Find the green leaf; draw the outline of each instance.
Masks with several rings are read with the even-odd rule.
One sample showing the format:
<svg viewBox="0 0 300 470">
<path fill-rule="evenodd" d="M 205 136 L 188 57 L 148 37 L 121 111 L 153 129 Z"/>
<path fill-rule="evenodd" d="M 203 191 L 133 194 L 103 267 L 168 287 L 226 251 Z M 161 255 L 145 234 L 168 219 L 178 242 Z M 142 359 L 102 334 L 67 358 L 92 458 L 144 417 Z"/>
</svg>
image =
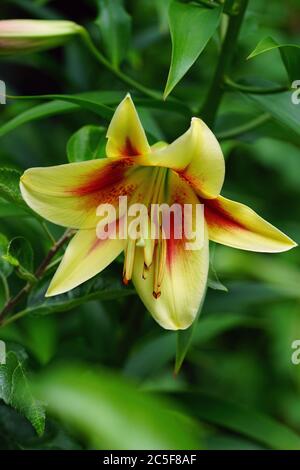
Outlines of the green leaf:
<svg viewBox="0 0 300 470">
<path fill-rule="evenodd" d="M 271 95 L 265 95 L 243 94 L 247 99 L 253 102 L 262 110 L 270 113 L 273 118 L 280 124 L 294 132 L 300 136 L 300 128 L 299 124 L 300 120 L 300 106 L 293 104 L 292 99 L 292 92 L 287 91 L 287 92 L 273 94 Z"/>
<path fill-rule="evenodd" d="M 26 209 L 18 206 L 13 205 L 9 202 L 5 200 L 0 198 L 0 218 L 9 217 L 13 218 L 28 217 L 29 215 L 28 211 L 24 210 Z"/>
<path fill-rule="evenodd" d="M 24 442 L 31 441 L 35 438 L 37 438 L 35 431 L 29 421 L 15 410 L 0 400 L 0 450 L 18 450 L 23 449 Z"/>
<path fill-rule="evenodd" d="M 0 233 L 0 273 L 6 277 L 7 277 L 12 273 L 13 269 L 13 268 L 10 263 L 7 262 L 3 257 L 7 252 L 9 242 L 8 241 L 7 237 L 3 234 Z"/>
<path fill-rule="evenodd" d="M 91 101 L 96 100 L 97 104 L 99 101 L 105 105 L 115 103 L 117 104 L 124 96 L 123 92 L 94 91 L 94 92 L 81 93 L 77 95 L 70 95 L 70 99 L 68 102 L 67 95 L 61 95 L 65 97 L 64 101 L 60 101 L 60 95 L 43 95 L 39 97 L 34 96 L 30 97 L 31 96 L 26 97 L 27 101 L 39 99 L 53 99 L 54 101 L 37 105 L 23 112 L 4 124 L 0 128 L 0 137 L 4 136 L 18 127 L 29 122 L 78 110 L 84 103 L 85 98 L 90 100 L 89 106 L 89 110 L 95 111 L 95 107 L 91 108 Z M 82 100 L 76 102 L 72 99 L 77 96 Z"/>
<path fill-rule="evenodd" d="M 199 392 L 184 392 L 182 393 L 175 393 L 174 396 L 181 399 L 186 405 L 193 415 L 199 419 L 245 436 L 265 445 L 269 448 L 279 450 L 300 450 L 300 436 L 290 429 L 285 425 L 266 415 L 238 404 Z"/>
<path fill-rule="evenodd" d="M 176 345 L 176 333 L 165 333 L 157 337 L 151 338 L 142 338 L 139 345 L 129 358 L 124 369 L 125 374 L 136 378 L 143 379 L 159 373 L 164 366 L 173 358 Z M 227 314 L 218 313 L 216 314 L 202 317 L 197 323 L 191 339 L 191 345 L 194 346 L 202 345 L 229 330 L 242 326 L 249 326 L 250 320 L 238 314 Z"/>
<path fill-rule="evenodd" d="M 112 2 L 109 0 L 98 0 L 98 4 L 99 14 L 96 23 L 100 30 L 102 39 L 107 53 L 112 64 L 117 69 L 126 56 L 130 43 L 131 35 L 131 18 L 124 8 L 123 0 L 115 0 Z"/>
<path fill-rule="evenodd" d="M 60 95 L 45 95 L 45 99 L 51 98 L 60 100 L 77 105 L 87 110 L 91 111 L 105 119 L 110 120 L 113 115 L 113 110 L 101 101 L 101 94 L 97 95 L 92 93 L 83 93 L 85 94 L 69 95 L 62 94 Z"/>
<path fill-rule="evenodd" d="M 237 328 L 242 327 L 248 328 L 256 324 L 252 318 L 246 317 L 240 314 L 222 313 L 213 313 L 215 314 L 208 315 L 204 318 L 199 321 L 194 333 L 192 340 L 192 345 L 195 346 L 202 345 L 227 332 Z"/>
<path fill-rule="evenodd" d="M 159 28 L 160 32 L 165 33 L 168 31 L 168 18 L 169 0 L 155 0 L 153 1 L 154 5 L 155 9 L 156 9 L 159 21 Z"/>
<path fill-rule="evenodd" d="M 193 335 L 197 325 L 200 314 L 202 310 L 205 297 L 205 294 L 204 294 L 200 305 L 195 319 L 193 324 L 189 328 L 185 330 L 179 330 L 177 333 L 176 360 L 175 358 L 175 368 L 174 370 L 175 374 L 178 374 L 191 344 Z"/>
<path fill-rule="evenodd" d="M 116 306 L 115 302 L 104 302 L 97 300 L 80 305 L 80 329 L 86 345 L 88 345 L 89 353 L 89 357 L 101 362 L 110 363 L 118 347 L 119 334 L 119 330 L 116 326 L 114 314 L 116 310 Z M 48 318 L 55 318 L 53 317 L 45 317 Z"/>
<path fill-rule="evenodd" d="M 102 127 L 95 126 L 91 125 L 86 125 L 80 129 L 74 134 L 72 135 L 67 144 L 67 154 L 69 162 L 77 162 L 104 157 L 106 154 L 105 150 L 106 144 L 106 130 Z"/>
<path fill-rule="evenodd" d="M 219 23 L 222 7 L 211 9 L 188 3 L 182 3 L 177 0 L 172 0 L 169 9 L 169 21 L 172 44 L 172 55 L 169 73 L 164 93 L 164 99 L 168 96 L 176 85 L 182 78 L 193 64 L 204 49 L 209 40 L 213 35 Z"/>
<path fill-rule="evenodd" d="M 82 107 L 101 116 L 106 115 L 109 120 L 113 114 L 113 110 L 109 111 L 109 106 L 116 107 L 124 97 L 124 92 L 120 91 L 93 91 L 75 95 L 47 95 L 23 97 L 20 99 L 29 101 L 42 99 L 47 100 L 53 99 L 54 101 L 37 105 L 21 113 L 4 124 L 0 128 L 0 137 L 3 137 L 20 126 L 29 122 L 74 111 L 79 111 Z M 188 107 L 185 104 L 173 99 L 164 104 L 165 109 L 175 113 L 179 113 L 185 115 L 190 112 Z M 134 99 L 136 105 L 139 106 L 161 110 L 162 105 L 160 100 L 147 99 L 141 98 Z M 146 130 L 151 133 L 153 129 L 153 124 L 148 129 L 148 118 L 144 124 Z M 99 103 L 103 106 L 96 108 Z"/>
<path fill-rule="evenodd" d="M 214 290 L 220 290 L 218 291 L 228 292 L 228 290 L 226 286 L 220 281 L 217 273 L 214 267 L 212 262 L 210 262 L 209 272 L 208 277 L 208 281 L 207 283 L 208 287 Z"/>
<path fill-rule="evenodd" d="M 144 108 L 139 107 L 138 109 L 138 113 L 142 123 L 142 124 L 145 130 L 146 129 L 149 136 L 151 139 L 153 136 L 153 143 L 156 143 L 157 141 L 161 141 L 165 140 L 165 137 L 161 130 L 157 121 L 153 116 L 151 110 Z"/>
<path fill-rule="evenodd" d="M 8 245 L 6 254 L 2 258 L 17 269 L 17 273 L 21 278 L 31 282 L 35 282 L 35 278 L 32 273 L 34 268 L 33 263 L 33 250 L 31 244 L 23 237 L 19 236 L 14 238 L 10 241 Z"/>
<path fill-rule="evenodd" d="M 32 393 L 25 368 L 25 364 L 27 357 L 23 350 L 16 351 L 12 350 L 8 350 L 6 357 L 6 364 L 0 366 L 0 397 L 6 404 L 11 406 L 27 418 L 31 423 L 38 435 L 43 435 L 45 424 L 45 410 L 41 403 L 36 399 Z"/>
<path fill-rule="evenodd" d="M 134 294 L 134 290 L 124 286 L 121 280 L 121 273 L 117 272 L 114 266 L 110 266 L 103 272 L 78 287 L 64 294 L 46 298 L 45 293 L 49 284 L 49 279 L 44 279 L 37 283 L 32 290 L 29 296 L 26 314 L 43 315 L 58 312 L 67 311 L 81 304 L 90 300 L 99 299 L 103 300 L 118 299 L 121 297 Z"/>
<path fill-rule="evenodd" d="M 21 173 L 15 169 L 7 168 L 0 168 L 0 196 L 9 201 L 21 206 L 26 206 L 22 198 L 21 193 L 19 188 L 19 184 Z"/>
<path fill-rule="evenodd" d="M 124 371 L 125 375 L 141 380 L 159 373 L 163 367 L 173 359 L 176 346 L 176 333 L 165 333 L 155 337 L 141 339 L 125 364 Z"/>
<path fill-rule="evenodd" d="M 272 37 L 266 37 L 259 42 L 255 48 L 248 57 L 248 59 L 252 58 L 264 53 L 275 49 L 279 49 L 281 56 L 283 62 L 291 82 L 295 80 L 299 79 L 300 61 L 300 45 L 294 44 L 280 44 L 275 41 Z"/>
<path fill-rule="evenodd" d="M 173 403 L 153 397 L 150 393 L 139 390 L 133 385 L 125 380 L 103 371 L 91 368 L 83 364 L 76 366 L 62 366 L 44 374 L 37 381 L 36 390 L 41 399 L 49 405 L 50 412 L 62 420 L 68 423 L 79 432 L 93 449 L 199 449 L 201 445 L 198 427 L 191 420 L 180 414 Z M 128 432 L 128 425 L 130 421 L 130 432 Z"/>
<path fill-rule="evenodd" d="M 20 126 L 29 122 L 73 111 L 81 108 L 78 105 L 57 100 L 46 103 L 40 104 L 29 109 L 19 114 L 6 122 L 0 128 L 0 137 L 2 137 L 15 129 Z"/>
<path fill-rule="evenodd" d="M 73 437 L 69 436 L 65 430 L 56 423 L 49 419 L 47 419 L 47 426 L 42 437 L 37 436 L 33 428 L 26 418 L 25 418 L 9 406 L 5 405 L 4 403 L 0 403 L 0 449 L 11 450 L 77 450 L 82 449 L 82 446 L 74 441 Z"/>
<path fill-rule="evenodd" d="M 250 440 L 228 433 L 219 432 L 219 433 L 207 436 L 206 442 L 205 449 L 211 451 L 220 450 L 220 449 L 225 451 L 230 450 L 237 450 L 241 451 L 244 450 L 248 451 L 255 450 L 267 450 L 265 447 Z"/>
<path fill-rule="evenodd" d="M 30 317 L 23 320 L 22 325 L 22 335 L 25 347 L 35 358 L 41 365 L 46 365 L 51 360 L 55 353 L 57 345 L 57 324 L 54 317 L 48 316 L 39 318 L 37 317 Z"/>
<path fill-rule="evenodd" d="M 71 95 L 40 95 L 24 97 L 20 99 L 29 101 L 36 100 L 55 100 L 48 103 L 43 103 L 21 113 L 0 127 L 0 138 L 21 125 L 26 123 L 32 121 L 68 112 L 79 110 L 82 108 L 89 110 L 106 119 L 110 119 L 114 111 L 107 106 L 110 104 L 115 103 L 117 104 L 124 96 L 124 92 L 107 92 L 97 91 L 95 92 L 89 92 Z"/>
</svg>

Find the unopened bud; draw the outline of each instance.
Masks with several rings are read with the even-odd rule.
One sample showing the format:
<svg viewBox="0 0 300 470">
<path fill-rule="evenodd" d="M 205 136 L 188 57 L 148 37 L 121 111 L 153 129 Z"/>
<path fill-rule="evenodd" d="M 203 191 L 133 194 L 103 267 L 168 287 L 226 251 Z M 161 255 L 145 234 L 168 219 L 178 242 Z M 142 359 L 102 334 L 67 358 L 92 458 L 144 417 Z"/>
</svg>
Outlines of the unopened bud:
<svg viewBox="0 0 300 470">
<path fill-rule="evenodd" d="M 5 55 L 30 52 L 56 47 L 61 45 L 68 41 L 71 37 L 84 31 L 83 27 L 71 21 L 57 20 L 0 20 L 0 55 Z"/>
</svg>

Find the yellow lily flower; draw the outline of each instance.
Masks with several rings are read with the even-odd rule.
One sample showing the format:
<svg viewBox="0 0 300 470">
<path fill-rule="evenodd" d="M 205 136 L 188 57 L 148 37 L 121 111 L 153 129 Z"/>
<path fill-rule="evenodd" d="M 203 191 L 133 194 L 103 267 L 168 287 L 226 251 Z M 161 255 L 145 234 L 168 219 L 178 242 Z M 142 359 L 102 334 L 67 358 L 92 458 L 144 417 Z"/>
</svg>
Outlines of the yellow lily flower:
<svg viewBox="0 0 300 470">
<path fill-rule="evenodd" d="M 106 158 L 43 168 L 33 168 L 26 171 L 21 178 L 20 186 L 23 197 L 29 206 L 44 218 L 59 225 L 79 229 L 68 246 L 62 261 L 51 282 L 46 295 L 50 296 L 60 294 L 74 288 L 100 272 L 125 249 L 124 282 L 131 280 L 149 312 L 162 327 L 172 330 L 189 328 L 195 318 L 206 289 L 209 261 L 209 240 L 240 249 L 262 252 L 282 252 L 294 247 L 296 243 L 245 205 L 223 198 L 220 193 L 223 184 L 225 169 L 223 154 L 215 136 L 201 119 L 193 118 L 189 130 L 169 145 L 161 143 L 150 147 L 130 95 L 127 95 L 117 108 L 107 131 Z M 112 204 L 117 208 L 119 196 L 127 196 L 131 202 L 142 202 L 148 207 L 152 203 L 189 204 L 194 208 L 201 202 L 204 206 L 204 220 L 201 227 L 192 220 L 192 226 L 199 230 L 204 227 L 204 241 L 201 248 L 194 250 L 186 250 L 186 238 L 175 238 L 175 226 L 171 228 L 170 238 L 165 239 L 161 236 L 156 240 L 145 239 L 141 240 L 101 237 L 95 232 L 98 221 L 97 208 L 102 204 Z M 118 212 L 118 225 L 124 222 L 124 214 Z M 193 218 L 193 210 L 188 217 Z"/>
</svg>

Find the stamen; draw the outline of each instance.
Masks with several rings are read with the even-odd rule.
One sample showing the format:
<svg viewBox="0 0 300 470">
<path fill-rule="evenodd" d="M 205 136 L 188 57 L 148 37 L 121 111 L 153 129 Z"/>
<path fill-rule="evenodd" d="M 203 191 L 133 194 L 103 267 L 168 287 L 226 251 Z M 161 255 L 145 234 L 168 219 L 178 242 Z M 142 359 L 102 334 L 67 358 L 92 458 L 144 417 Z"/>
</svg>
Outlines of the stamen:
<svg viewBox="0 0 300 470">
<path fill-rule="evenodd" d="M 155 211 L 151 210 L 150 225 L 151 230 L 154 226 L 156 230 L 155 240 L 151 239 L 152 245 L 148 244 L 147 248 L 144 249 L 144 259 L 145 265 L 149 268 L 154 258 L 154 264 L 153 295 L 156 300 L 161 296 L 161 286 L 165 269 L 166 259 L 166 241 L 162 235 L 162 215 L 157 206 Z M 156 180 L 154 191 L 152 196 L 151 203 L 158 205 L 164 201 L 165 181 L 168 171 L 166 168 L 159 168 L 159 171 Z M 144 268 L 143 277 L 147 275 Z M 153 229 L 149 232 L 153 235 Z"/>
<path fill-rule="evenodd" d="M 160 257 L 158 265 L 158 278 L 157 280 L 159 289 L 161 286 L 162 282 L 165 271 L 166 263 L 167 247 L 167 243 L 165 238 L 162 238 L 160 245 Z"/>
<path fill-rule="evenodd" d="M 168 172 L 168 168 L 154 168 L 151 180 L 142 201 L 148 206 L 149 221 L 148 219 L 148 234 L 137 242 L 130 240 L 128 242 L 125 255 L 124 270 L 123 281 L 127 284 L 132 275 L 135 251 L 135 246 L 143 248 L 144 260 L 144 264 L 142 274 L 142 279 L 147 279 L 154 258 L 154 264 L 153 295 L 156 299 L 160 297 L 161 293 L 161 286 L 163 279 L 166 264 L 167 246 L 166 240 L 162 235 L 162 214 L 158 210 L 153 213 L 152 209 L 149 205 L 154 204 L 158 205 L 164 201 L 165 181 Z M 154 226 L 157 233 L 153 233 Z"/>
<path fill-rule="evenodd" d="M 157 186 L 157 182 L 160 172 L 158 167 L 153 169 L 153 173 L 150 181 L 147 185 L 146 192 L 144 196 L 144 204 L 148 206 L 151 202 L 153 199 L 153 195 Z"/>
<path fill-rule="evenodd" d="M 155 240 L 151 239 L 152 238 L 148 238 L 144 240 L 145 244 L 144 245 L 144 262 L 146 267 L 149 268 L 151 265 L 153 260 L 154 248 L 155 244 Z"/>
<path fill-rule="evenodd" d="M 161 286 L 165 270 L 166 262 L 166 258 L 167 248 L 166 239 L 161 236 L 161 237 L 157 244 L 155 252 L 154 278 L 153 295 L 156 299 L 160 297 L 161 293 Z"/>
<path fill-rule="evenodd" d="M 162 199 L 163 190 L 166 174 L 168 170 L 165 168 L 159 168 L 159 169 L 155 183 L 155 185 L 151 200 L 152 205 L 153 204 L 159 204 Z"/>
<path fill-rule="evenodd" d="M 134 263 L 135 252 L 136 240 L 130 238 L 128 241 L 127 246 L 125 252 L 125 256 L 123 272 L 123 282 L 126 286 L 132 277 L 132 275 Z"/>
</svg>

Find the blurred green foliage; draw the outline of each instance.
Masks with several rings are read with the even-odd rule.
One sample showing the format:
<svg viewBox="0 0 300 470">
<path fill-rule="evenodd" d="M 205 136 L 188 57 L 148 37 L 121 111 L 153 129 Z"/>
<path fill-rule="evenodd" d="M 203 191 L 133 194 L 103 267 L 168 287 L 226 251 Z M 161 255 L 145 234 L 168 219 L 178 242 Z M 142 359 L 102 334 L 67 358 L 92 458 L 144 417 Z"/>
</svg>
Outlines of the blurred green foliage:
<svg viewBox="0 0 300 470">
<path fill-rule="evenodd" d="M 213 245 L 213 270 L 203 310 L 194 330 L 182 369 L 177 376 L 173 375 L 177 333 L 164 331 L 155 324 L 131 288 L 126 290 L 120 281 L 121 266 L 118 262 L 90 281 L 66 294 L 45 300 L 44 293 L 62 252 L 54 259 L 44 278 L 38 281 L 13 312 L 16 319 L 0 329 L 0 339 L 7 343 L 7 365 L 0 365 L 0 447 L 7 449 L 48 449 L 111 448 L 300 449 L 300 367 L 291 363 L 292 342 L 300 337 L 300 250 L 274 255 L 250 253 Z M 24 204 L 18 193 L 18 176 L 25 168 L 57 164 L 100 156 L 104 147 L 104 131 L 114 108 L 127 91 L 132 92 L 150 141 L 171 140 L 184 132 L 191 115 L 199 112 L 211 83 L 228 17 L 222 15 L 217 29 L 198 59 L 202 47 L 191 23 L 193 48 L 186 42 L 190 58 L 183 47 L 185 63 L 179 67 L 179 81 L 166 102 L 152 99 L 120 79 L 106 67 L 96 62 L 78 38 L 61 48 L 39 53 L 1 59 L 0 79 L 5 81 L 9 95 L 53 95 L 47 98 L 11 100 L 0 106 L 0 225 L 0 268 L 0 305 L 4 306 L 9 295 L 17 293 L 32 273 L 32 258 L 24 258 L 19 249 L 22 244 L 30 244 L 36 268 L 52 246 L 51 236 L 58 240 L 62 229 L 36 217 Z M 289 70 L 278 47 L 268 48 L 251 59 L 246 59 L 262 39 L 271 37 L 279 45 L 300 44 L 299 31 L 300 5 L 299 0 L 271 1 L 250 0 L 238 42 L 234 49 L 230 79 L 239 86 L 227 88 L 218 111 L 214 132 L 220 136 L 228 171 L 223 194 L 247 204 L 299 242 L 300 158 L 300 105 L 291 104 L 291 91 L 266 94 L 252 94 L 248 87 L 290 87 Z M 113 66 L 148 88 L 162 94 L 166 84 L 171 58 L 171 41 L 168 23 L 168 2 L 164 0 L 60 2 L 56 0 L 2 0 L 1 18 L 70 19 L 86 27 L 104 56 Z M 206 8 L 210 17 L 213 8 L 195 0 L 191 7 Z M 258 119 L 261 125 L 249 127 L 248 123 Z"/>
</svg>

